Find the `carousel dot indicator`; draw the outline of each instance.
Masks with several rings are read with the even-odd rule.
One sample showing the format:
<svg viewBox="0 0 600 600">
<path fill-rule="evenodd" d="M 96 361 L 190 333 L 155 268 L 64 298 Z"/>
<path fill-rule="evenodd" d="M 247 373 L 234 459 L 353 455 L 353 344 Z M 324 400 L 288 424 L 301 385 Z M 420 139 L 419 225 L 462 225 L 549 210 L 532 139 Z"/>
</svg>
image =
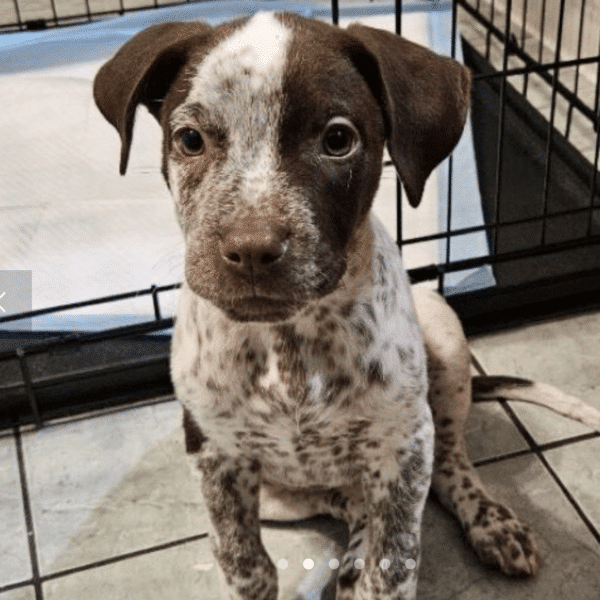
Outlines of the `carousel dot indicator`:
<svg viewBox="0 0 600 600">
<path fill-rule="evenodd" d="M 380 561 L 380 566 L 382 570 L 387 570 L 391 565 L 391 563 L 389 559 L 385 558 Z"/>
<path fill-rule="evenodd" d="M 281 569 L 286 569 L 289 565 L 288 561 L 284 558 L 281 558 L 277 563 L 278 568 Z"/>
<path fill-rule="evenodd" d="M 311 570 L 314 566 L 314 562 L 312 559 L 308 558 L 303 561 L 303 567 L 307 570 Z"/>
<path fill-rule="evenodd" d="M 356 569 L 363 569 L 365 565 L 365 561 L 364 560 L 359 558 L 354 561 L 354 565 Z"/>
<path fill-rule="evenodd" d="M 339 560 L 338 560 L 334 558 L 334 559 L 329 560 L 328 566 L 329 564 L 330 569 L 334 570 L 338 568 L 340 563 L 339 564 Z"/>
<path fill-rule="evenodd" d="M 406 559 L 405 565 L 407 569 L 412 569 L 416 568 L 416 561 L 413 559 L 408 559 L 407 561 Z"/>
</svg>

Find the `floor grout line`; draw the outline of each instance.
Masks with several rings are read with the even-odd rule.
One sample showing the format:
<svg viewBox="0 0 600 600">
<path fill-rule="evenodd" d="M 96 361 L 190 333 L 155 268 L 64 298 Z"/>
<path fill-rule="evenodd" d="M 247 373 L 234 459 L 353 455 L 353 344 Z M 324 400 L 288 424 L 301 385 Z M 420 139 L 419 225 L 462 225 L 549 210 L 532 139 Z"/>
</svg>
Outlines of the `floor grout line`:
<svg viewBox="0 0 600 600">
<path fill-rule="evenodd" d="M 499 454 L 481 459 L 474 460 L 473 464 L 477 467 L 532 454 L 542 453 L 559 448 L 599 438 L 600 433 L 596 432 L 583 434 L 549 442 L 538 445 L 537 450 L 530 448 L 508 452 L 505 454 Z"/>
<path fill-rule="evenodd" d="M 30 586 L 39 587 L 41 588 L 42 584 L 52 580 L 67 577 L 82 572 L 102 567 L 158 552 L 204 539 L 208 538 L 209 533 L 203 533 L 176 540 L 117 555 L 89 563 L 83 564 L 70 568 L 44 575 L 40 575 L 38 570 L 36 575 L 30 579 L 5 585 L 0 587 L 0 594 L 6 592 Z M 43 599 L 43 595 L 41 592 L 39 597 Z M 36 588 L 36 600 L 38 596 Z"/>
<path fill-rule="evenodd" d="M 55 572 L 41 577 L 41 581 L 45 582 L 56 579 L 65 577 L 89 570 L 106 566 L 127 560 L 154 553 L 208 538 L 208 533 L 202 533 L 157 545 L 106 558 L 100 560 Z"/>
<path fill-rule="evenodd" d="M 32 573 L 32 582 L 34 589 L 36 600 L 44 600 L 42 585 L 40 574 L 38 557 L 31 504 L 29 491 L 27 483 L 27 477 L 21 432 L 17 425 L 14 429 L 14 436 L 21 488 L 24 514 L 27 533 L 27 537 Z"/>
<path fill-rule="evenodd" d="M 555 481 L 569 502 L 571 504 L 594 538 L 600 545 L 600 532 L 589 518 L 563 482 L 554 470 L 544 455 L 541 452 L 538 457 L 550 475 Z"/>
<path fill-rule="evenodd" d="M 32 579 L 22 581 L 4 585 L 0 585 L 0 594 L 27 587 L 31 586 L 33 583 Z"/>
</svg>

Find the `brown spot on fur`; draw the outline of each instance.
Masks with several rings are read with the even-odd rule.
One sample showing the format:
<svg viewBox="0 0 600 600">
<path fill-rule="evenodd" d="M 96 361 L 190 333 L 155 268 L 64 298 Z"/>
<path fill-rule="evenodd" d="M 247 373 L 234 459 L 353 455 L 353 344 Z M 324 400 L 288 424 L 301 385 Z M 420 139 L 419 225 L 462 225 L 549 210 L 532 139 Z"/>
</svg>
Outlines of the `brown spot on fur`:
<svg viewBox="0 0 600 600">
<path fill-rule="evenodd" d="M 366 303 L 362 305 L 364 309 L 371 321 L 376 324 L 377 323 L 377 319 L 374 308 L 371 304 Z"/>
<path fill-rule="evenodd" d="M 376 384 L 382 387 L 386 385 L 386 381 L 383 374 L 383 370 L 381 362 L 378 360 L 374 360 L 369 363 L 367 370 L 367 382 L 370 386 Z"/>
<path fill-rule="evenodd" d="M 333 320 L 330 320 L 325 323 L 325 329 L 331 334 L 332 334 L 337 331 L 338 327 L 339 327 L 337 322 Z"/>
<path fill-rule="evenodd" d="M 362 344 L 368 347 L 372 345 L 374 341 L 374 337 L 373 333 L 369 328 L 366 323 L 362 320 L 355 321 L 350 324 L 358 335 Z"/>
<path fill-rule="evenodd" d="M 447 446 L 453 446 L 456 442 L 456 437 L 453 431 L 443 433 L 438 431 L 436 434 L 436 441 L 440 444 Z"/>
<path fill-rule="evenodd" d="M 354 309 L 355 304 L 351 300 L 351 302 L 344 303 L 340 309 L 340 313 L 343 318 L 348 319 L 351 315 Z"/>
<path fill-rule="evenodd" d="M 203 433 L 200 427 L 193 417 L 188 409 L 184 408 L 183 411 L 183 425 L 184 431 L 186 452 L 192 454 L 199 452 L 208 438 Z"/>
<path fill-rule="evenodd" d="M 322 321 L 330 314 L 331 310 L 329 307 L 324 305 L 319 307 L 315 315 L 315 319 L 317 323 Z"/>
<path fill-rule="evenodd" d="M 320 356 L 325 355 L 330 353 L 332 348 L 332 339 L 318 339 L 318 338 L 313 341 L 312 346 L 312 356 Z"/>
</svg>

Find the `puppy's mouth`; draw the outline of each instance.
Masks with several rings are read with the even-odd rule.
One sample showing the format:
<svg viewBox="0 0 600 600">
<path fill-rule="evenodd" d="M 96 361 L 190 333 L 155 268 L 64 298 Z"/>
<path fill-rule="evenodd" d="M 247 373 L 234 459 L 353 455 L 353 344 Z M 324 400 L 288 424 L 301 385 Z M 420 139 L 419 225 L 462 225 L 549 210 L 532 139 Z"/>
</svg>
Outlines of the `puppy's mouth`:
<svg viewBox="0 0 600 600">
<path fill-rule="evenodd" d="M 287 300 L 277 299 L 267 297 L 251 296 L 252 297 L 242 298 L 228 301 L 222 301 L 214 303 L 232 320 L 243 322 L 255 321 L 258 322 L 276 322 L 286 320 L 294 315 L 301 307 L 299 303 Z"/>
</svg>

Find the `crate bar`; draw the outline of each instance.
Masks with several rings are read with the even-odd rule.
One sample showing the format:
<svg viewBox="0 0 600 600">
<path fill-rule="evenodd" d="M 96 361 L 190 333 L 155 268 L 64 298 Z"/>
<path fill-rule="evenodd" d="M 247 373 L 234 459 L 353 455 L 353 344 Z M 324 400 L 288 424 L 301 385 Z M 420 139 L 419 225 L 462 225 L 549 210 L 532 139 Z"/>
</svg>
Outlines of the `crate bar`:
<svg viewBox="0 0 600 600">
<path fill-rule="evenodd" d="M 594 166 L 594 171 L 592 175 L 591 189 L 590 200 L 590 212 L 588 226 L 588 236 L 592 236 L 593 226 L 593 222 L 594 210 L 599 210 L 600 208 L 599 206 L 594 207 L 594 199 L 596 191 L 596 181 L 597 183 L 600 149 L 600 130 L 596 134 L 596 142 Z"/>
<path fill-rule="evenodd" d="M 540 24 L 540 38 L 538 50 L 538 62 L 543 62 L 543 47 L 545 31 L 545 26 L 546 4 L 546 0 L 543 0 L 541 7 Z"/>
<path fill-rule="evenodd" d="M 17 19 L 17 23 L 20 29 L 24 28 L 23 27 L 23 24 L 19 7 L 19 3 L 18 0 L 13 0 L 13 2 Z"/>
<path fill-rule="evenodd" d="M 93 18 L 93 14 L 92 13 L 90 4 L 90 0 L 85 0 L 85 8 L 88 22 L 92 22 Z M 123 0 L 120 0 L 121 4 Z"/>
<path fill-rule="evenodd" d="M 52 13 L 52 19 L 54 23 L 55 27 L 58 23 L 59 19 L 58 14 L 56 8 L 55 0 L 50 0 L 50 4 Z"/>
<path fill-rule="evenodd" d="M 492 29 L 488 27 L 486 38 L 486 53 L 485 57 L 488 62 L 490 62 L 490 55 L 491 41 Z M 491 0 L 490 11 L 490 16 L 489 21 L 492 26 L 494 26 L 495 14 L 495 4 L 494 0 Z"/>
<path fill-rule="evenodd" d="M 453 201 L 452 189 L 453 177 L 453 156 L 451 153 L 448 159 L 447 205 L 446 238 L 445 264 L 449 264 L 451 260 L 451 239 L 450 232 L 452 231 Z M 457 17 L 457 2 L 452 2 L 451 49 L 451 57 L 455 59 L 456 53 Z M 438 292 L 443 295 L 445 284 L 445 278 L 443 273 L 438 280 Z"/>
<path fill-rule="evenodd" d="M 578 35 L 577 54 L 577 60 L 579 61 L 581 57 L 583 40 L 584 18 L 585 16 L 586 0 L 581 0 L 580 18 Z M 573 108 L 573 104 L 569 103 L 565 133 L 565 138 L 569 139 L 569 134 L 570 132 Z M 579 89 L 580 69 L 580 63 L 578 63 L 576 67 L 573 93 L 576 97 Z"/>
<path fill-rule="evenodd" d="M 504 127 L 506 104 L 506 92 L 507 78 L 505 74 L 501 80 L 499 101 L 500 103 L 500 109 L 498 129 L 498 139 L 495 190 L 494 202 L 495 212 L 494 210 L 496 227 L 492 231 L 493 240 L 492 245 L 494 255 L 498 253 L 499 235 L 498 226 L 500 222 L 500 203 L 502 179 L 502 168 L 504 144 Z M 510 22 L 512 7 L 512 0 L 507 0 L 505 23 L 505 31 L 502 72 L 505 73 L 508 66 L 508 61 L 510 41 Z"/>
<path fill-rule="evenodd" d="M 599 122 L 600 118 L 600 42 L 599 40 L 598 55 L 598 59 L 599 59 L 596 77 L 595 99 L 594 104 L 594 113 L 596 116 L 597 120 L 595 124 L 596 125 L 595 130 L 598 131 L 600 130 L 600 126 Z"/>
<path fill-rule="evenodd" d="M 595 150 L 594 165 L 591 184 L 589 213 L 587 235 L 590 238 L 593 234 L 594 212 L 600 210 L 600 206 L 594 206 L 594 200 L 596 192 L 596 185 L 598 177 L 598 171 L 600 152 L 600 130 L 596 130 L 596 145 Z"/>
<path fill-rule="evenodd" d="M 523 5 L 521 17 L 522 24 L 521 37 L 521 48 L 525 49 L 526 37 L 526 31 L 527 15 L 528 1 L 524 0 Z"/>
<path fill-rule="evenodd" d="M 119 301 L 138 297 L 144 295 L 149 295 L 154 293 L 154 289 L 158 293 L 166 291 L 170 291 L 181 287 L 181 283 L 162 286 L 151 286 L 150 288 L 131 292 L 102 297 L 89 300 L 72 303 L 44 309 L 39 309 L 16 315 L 12 315 L 4 317 L 0 317 L 0 324 L 11 321 L 54 313 L 54 312 L 65 311 L 100 304 Z"/>
<path fill-rule="evenodd" d="M 397 171 L 396 174 L 396 235 L 397 243 L 401 246 L 403 243 L 403 220 L 402 197 L 402 186 Z M 395 0 L 395 32 L 397 35 L 401 35 L 402 29 L 402 0 Z"/>
<path fill-rule="evenodd" d="M 337 26 L 339 23 L 339 4 L 338 0 L 333 0 L 331 1 L 332 23 Z"/>
<path fill-rule="evenodd" d="M 155 317 L 156 321 L 161 321 L 161 316 L 160 305 L 158 295 L 158 288 L 154 284 L 151 288 L 151 292 Z"/>
<path fill-rule="evenodd" d="M 598 171 L 600 150 L 600 126 L 597 120 L 595 124 L 596 139 L 596 143 L 594 163 L 594 168 L 592 173 L 592 177 L 590 199 L 590 208 L 588 224 L 588 236 L 592 235 L 593 228 L 594 206 L 594 199 L 596 191 L 596 184 Z M 595 92 L 594 111 L 600 120 L 600 62 L 599 60 L 596 76 L 596 85 Z M 599 42 L 598 54 L 600 58 L 600 40 Z"/>
<path fill-rule="evenodd" d="M 521 47 L 524 52 L 525 50 L 526 40 L 528 0 L 524 0 L 523 4 L 522 19 L 521 43 Z M 528 77 L 529 73 L 527 72 L 524 74 L 522 95 L 526 98 L 529 78 Z"/>
<path fill-rule="evenodd" d="M 16 349 L 16 355 L 18 359 L 24 386 L 26 391 L 26 394 L 36 427 L 41 428 L 43 425 L 40 415 L 39 408 L 35 394 L 30 371 L 28 366 L 25 351 L 21 348 Z"/>
<path fill-rule="evenodd" d="M 550 117 L 548 123 L 545 170 L 543 192 L 543 216 L 540 246 L 546 246 L 548 205 L 550 180 L 550 174 L 554 141 L 554 127 L 556 108 L 557 85 L 559 80 L 560 68 L 556 66 L 552 79 L 552 87 Z M 560 8 L 557 32 L 557 40 L 555 52 L 555 63 L 559 64 L 562 46 L 565 0 L 560 0 Z"/>
</svg>

